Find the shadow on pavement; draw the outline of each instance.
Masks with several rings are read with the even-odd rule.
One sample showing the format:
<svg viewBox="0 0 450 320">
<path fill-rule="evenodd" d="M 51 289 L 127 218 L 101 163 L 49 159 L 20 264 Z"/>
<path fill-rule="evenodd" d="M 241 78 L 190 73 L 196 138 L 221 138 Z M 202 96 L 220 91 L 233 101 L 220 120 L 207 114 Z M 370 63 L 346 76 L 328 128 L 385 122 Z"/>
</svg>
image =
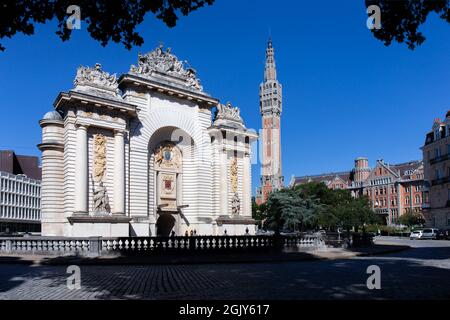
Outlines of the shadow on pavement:
<svg viewBox="0 0 450 320">
<path fill-rule="evenodd" d="M 450 248 L 416 248 L 379 256 L 367 256 L 355 259 L 308 261 L 297 263 L 293 260 L 280 261 L 279 256 L 277 263 L 267 260 L 268 256 L 259 254 L 237 260 L 235 256 L 209 255 L 208 259 L 197 255 L 186 257 L 170 257 L 171 265 L 166 256 L 163 263 L 155 263 L 158 257 L 113 257 L 105 264 L 98 265 L 103 258 L 85 259 L 81 266 L 82 290 L 77 291 L 68 290 L 66 286 L 67 274 L 65 264 L 78 264 L 77 258 L 48 258 L 39 266 L 30 266 L 6 263 L 0 266 L 0 298 L 8 298 L 8 293 L 13 298 L 34 299 L 181 299 L 204 300 L 235 299 L 239 300 L 254 299 L 258 300 L 275 299 L 307 300 L 322 299 L 331 300 L 362 299 L 448 299 L 450 295 L 450 261 L 444 261 L 450 257 Z M 366 285 L 368 275 L 366 271 L 369 265 L 377 265 L 381 268 L 382 290 L 369 290 Z M 305 260 L 315 260 L 310 253 L 300 253 Z M 124 265 L 125 258 L 129 264 L 131 258 L 135 259 L 132 265 Z M 217 260 L 228 258 L 228 263 L 218 263 Z M 257 263 L 246 263 L 250 260 Z"/>
</svg>

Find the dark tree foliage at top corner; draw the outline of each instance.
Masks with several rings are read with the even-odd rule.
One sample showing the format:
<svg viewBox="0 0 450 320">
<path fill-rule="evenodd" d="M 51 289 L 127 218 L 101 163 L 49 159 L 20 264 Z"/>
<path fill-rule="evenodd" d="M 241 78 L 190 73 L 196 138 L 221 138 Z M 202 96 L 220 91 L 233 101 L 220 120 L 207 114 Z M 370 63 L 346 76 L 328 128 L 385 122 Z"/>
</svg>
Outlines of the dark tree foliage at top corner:
<svg viewBox="0 0 450 320">
<path fill-rule="evenodd" d="M 215 0 L 0 0 L 0 40 L 4 38 L 10 38 L 19 33 L 30 35 L 34 34 L 36 24 L 45 23 L 53 19 L 58 20 L 58 27 L 56 34 L 64 41 L 69 39 L 72 31 L 65 26 L 68 17 L 67 8 L 72 5 L 78 5 L 81 10 L 81 20 L 87 27 L 88 31 L 92 38 L 98 41 L 104 46 L 111 41 L 123 44 L 128 50 L 135 46 L 140 46 L 145 41 L 135 30 L 138 25 L 142 23 L 147 13 L 151 13 L 161 20 L 169 27 L 174 27 L 181 15 L 186 16 L 192 12 L 206 5 L 212 5 Z M 6 49 L 0 44 L 0 52 Z"/>
<path fill-rule="evenodd" d="M 373 5 L 378 5 L 381 10 L 381 29 L 373 29 L 372 32 L 374 36 L 388 46 L 394 41 L 400 43 L 404 43 L 412 50 L 421 45 L 426 39 L 424 35 L 419 31 L 419 27 L 424 23 L 431 13 L 436 13 L 442 19 L 450 23 L 450 0 L 365 0 L 366 7 Z"/>
</svg>

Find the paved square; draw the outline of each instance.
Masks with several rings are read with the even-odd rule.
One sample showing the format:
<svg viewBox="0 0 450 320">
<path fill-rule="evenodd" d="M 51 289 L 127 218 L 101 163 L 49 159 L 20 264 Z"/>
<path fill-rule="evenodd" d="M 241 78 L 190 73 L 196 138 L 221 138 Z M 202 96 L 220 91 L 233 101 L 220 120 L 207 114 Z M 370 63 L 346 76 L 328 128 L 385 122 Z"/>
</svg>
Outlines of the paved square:
<svg viewBox="0 0 450 320">
<path fill-rule="evenodd" d="M 183 265 L 109 266 L 81 266 L 81 290 L 69 290 L 66 284 L 67 279 L 66 266 L 31 266 L 16 264 L 0 264 L 0 299 L 192 299 L 199 300 L 222 299 L 407 299 L 450 299 L 450 246 L 445 242 L 434 242 L 428 241 L 414 243 L 415 248 L 398 253 L 383 256 L 324 261 L 308 261 L 271 263 Z M 369 290 L 365 284 L 369 275 L 365 272 L 370 265 L 378 265 L 381 269 L 381 290 Z M 395 243 L 410 243 L 406 240 L 399 240 Z"/>
</svg>

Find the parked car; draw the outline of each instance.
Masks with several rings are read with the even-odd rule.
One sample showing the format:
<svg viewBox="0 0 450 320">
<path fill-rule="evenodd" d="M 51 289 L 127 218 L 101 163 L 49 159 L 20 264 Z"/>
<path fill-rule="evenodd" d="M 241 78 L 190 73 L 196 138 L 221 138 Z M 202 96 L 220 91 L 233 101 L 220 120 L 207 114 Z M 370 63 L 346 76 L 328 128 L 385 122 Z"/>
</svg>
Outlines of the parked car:
<svg viewBox="0 0 450 320">
<path fill-rule="evenodd" d="M 410 240 L 422 239 L 420 238 L 422 238 L 423 230 L 413 230 L 410 234 Z"/>
<path fill-rule="evenodd" d="M 437 239 L 442 240 L 450 240 L 450 232 L 447 228 L 447 230 L 439 230 L 438 232 Z"/>
<path fill-rule="evenodd" d="M 422 235 L 421 239 L 429 239 L 436 240 L 438 237 L 438 231 L 440 230 L 433 228 L 426 228 L 428 229 L 424 229 Z"/>
</svg>

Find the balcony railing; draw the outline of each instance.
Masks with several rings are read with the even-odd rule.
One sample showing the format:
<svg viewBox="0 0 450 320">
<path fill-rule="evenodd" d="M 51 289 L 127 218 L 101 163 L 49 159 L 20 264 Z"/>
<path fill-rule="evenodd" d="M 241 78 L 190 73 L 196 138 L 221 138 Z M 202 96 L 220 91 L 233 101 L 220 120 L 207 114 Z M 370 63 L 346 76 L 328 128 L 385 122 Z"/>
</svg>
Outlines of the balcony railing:
<svg viewBox="0 0 450 320">
<path fill-rule="evenodd" d="M 430 164 L 432 164 L 432 165 L 443 161 L 448 160 L 450 159 L 450 154 L 447 154 L 443 155 L 436 157 L 432 159 L 430 159 Z"/>
</svg>

